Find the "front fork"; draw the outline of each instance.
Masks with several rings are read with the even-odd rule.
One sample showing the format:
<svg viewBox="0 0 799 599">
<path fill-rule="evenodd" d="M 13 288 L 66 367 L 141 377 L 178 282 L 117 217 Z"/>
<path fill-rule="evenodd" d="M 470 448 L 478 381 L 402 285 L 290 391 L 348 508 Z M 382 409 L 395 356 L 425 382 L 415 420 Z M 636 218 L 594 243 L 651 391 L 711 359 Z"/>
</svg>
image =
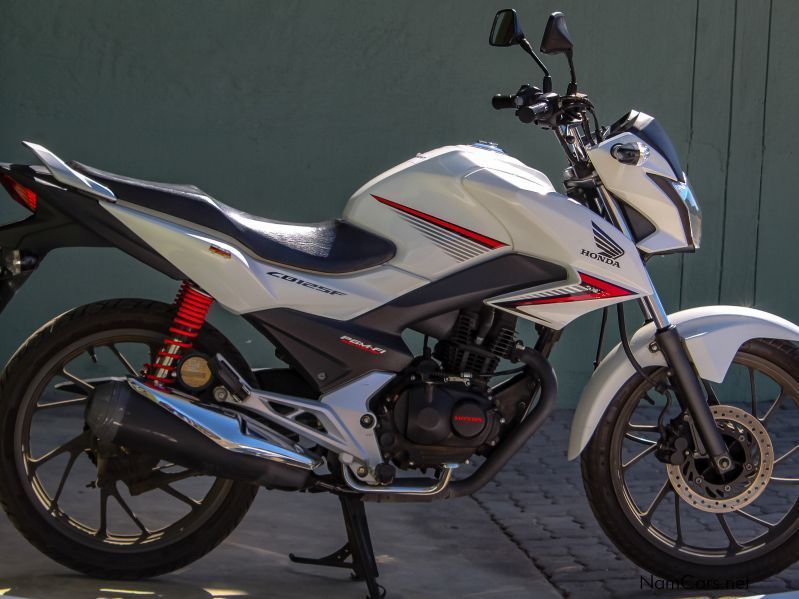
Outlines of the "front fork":
<svg viewBox="0 0 799 599">
<path fill-rule="evenodd" d="M 669 370 L 668 377 L 675 388 L 678 401 L 683 410 L 691 416 L 698 435 L 718 472 L 723 473 L 731 469 L 733 465 L 725 442 L 716 424 L 707 401 L 700 378 L 694 369 L 683 339 L 674 325 L 672 325 L 655 289 L 650 280 L 650 284 L 654 294 L 641 299 L 641 307 L 646 317 L 652 320 L 656 326 L 655 341 L 663 355 Z M 600 200 L 604 205 L 614 223 L 628 238 L 633 239 L 625 219 L 614 198 L 602 185 L 598 185 L 597 190 Z"/>
<path fill-rule="evenodd" d="M 731 469 L 733 465 L 728 449 L 714 418 L 706 398 L 702 383 L 691 362 L 689 354 L 682 337 L 675 326 L 671 324 L 656 293 L 641 300 L 643 305 L 656 326 L 655 341 L 663 355 L 668 367 L 668 377 L 675 388 L 679 405 L 693 418 L 693 423 L 700 438 L 717 471 L 723 473 Z"/>
</svg>

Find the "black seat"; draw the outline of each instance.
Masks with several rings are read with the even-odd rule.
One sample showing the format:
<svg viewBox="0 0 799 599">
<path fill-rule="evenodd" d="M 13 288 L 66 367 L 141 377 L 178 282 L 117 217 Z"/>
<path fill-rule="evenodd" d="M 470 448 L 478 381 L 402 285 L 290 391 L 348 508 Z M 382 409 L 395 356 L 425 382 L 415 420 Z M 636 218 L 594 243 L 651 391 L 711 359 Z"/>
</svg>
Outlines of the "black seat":
<svg viewBox="0 0 799 599">
<path fill-rule="evenodd" d="M 394 257 L 396 249 L 392 242 L 349 223 L 339 220 L 307 224 L 288 223 L 266 219 L 237 210 L 216 200 L 195 186 L 166 184 L 131 178 L 110 173 L 72 161 L 71 167 L 110 188 L 119 199 L 193 223 L 221 233 L 243 244 L 258 256 L 268 261 L 306 270 L 328 273 L 345 273 L 357 271 L 385 263 Z"/>
</svg>

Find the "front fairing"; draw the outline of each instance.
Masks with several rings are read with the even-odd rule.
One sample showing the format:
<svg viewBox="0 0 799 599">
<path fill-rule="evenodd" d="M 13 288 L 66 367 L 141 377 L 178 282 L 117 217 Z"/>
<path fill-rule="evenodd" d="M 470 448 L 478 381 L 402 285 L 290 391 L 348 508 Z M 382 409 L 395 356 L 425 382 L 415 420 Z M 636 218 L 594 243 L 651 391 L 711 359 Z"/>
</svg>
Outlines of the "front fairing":
<svg viewBox="0 0 799 599">
<path fill-rule="evenodd" d="M 605 140 L 600 144 L 589 149 L 588 155 L 597 173 L 608 191 L 621 200 L 622 208 L 628 217 L 638 249 L 647 254 L 661 254 L 675 252 L 693 251 L 698 247 L 701 233 L 701 215 L 673 146 L 662 127 L 651 117 L 642 113 L 632 112 L 611 128 Z M 612 156 L 611 151 L 618 144 L 629 144 L 642 143 L 648 151 L 646 157 L 637 165 L 622 164 Z"/>
</svg>

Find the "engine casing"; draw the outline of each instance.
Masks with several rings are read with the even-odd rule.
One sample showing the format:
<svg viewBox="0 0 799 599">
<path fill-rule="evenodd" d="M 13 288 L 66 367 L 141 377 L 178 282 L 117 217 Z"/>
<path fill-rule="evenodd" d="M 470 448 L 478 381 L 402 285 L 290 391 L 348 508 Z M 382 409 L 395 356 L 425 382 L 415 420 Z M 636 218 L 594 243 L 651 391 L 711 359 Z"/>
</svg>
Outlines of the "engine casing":
<svg viewBox="0 0 799 599">
<path fill-rule="evenodd" d="M 389 400 L 390 408 L 379 420 L 379 440 L 382 451 L 401 468 L 416 467 L 436 467 L 449 462 L 463 462 L 498 435 L 501 416 L 485 394 L 469 389 L 464 383 L 441 383 L 425 382 L 410 385 Z"/>
</svg>

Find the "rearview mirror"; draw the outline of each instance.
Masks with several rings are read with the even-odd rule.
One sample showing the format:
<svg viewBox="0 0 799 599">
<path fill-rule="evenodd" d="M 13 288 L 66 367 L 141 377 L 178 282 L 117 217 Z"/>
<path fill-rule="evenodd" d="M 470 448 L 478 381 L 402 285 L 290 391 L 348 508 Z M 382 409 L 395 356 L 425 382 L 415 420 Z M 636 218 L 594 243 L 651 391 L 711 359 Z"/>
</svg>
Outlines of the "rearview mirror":
<svg viewBox="0 0 799 599">
<path fill-rule="evenodd" d="M 515 9 L 503 9 L 496 13 L 490 34 L 489 40 L 490 46 L 506 47 L 518 44 L 524 37 Z"/>
<path fill-rule="evenodd" d="M 567 55 L 571 54 L 573 46 L 571 38 L 567 28 L 564 14 L 560 12 L 555 12 L 550 15 L 543 35 L 540 50 L 545 54 L 557 54 L 566 53 Z"/>
<path fill-rule="evenodd" d="M 569 32 L 567 28 L 564 14 L 560 12 L 553 12 L 549 18 L 542 39 L 540 49 L 544 54 L 565 54 L 568 61 L 570 72 L 570 82 L 567 88 L 566 95 L 573 95 L 577 93 L 577 87 L 575 70 L 573 60 L 573 44 Z"/>
</svg>

